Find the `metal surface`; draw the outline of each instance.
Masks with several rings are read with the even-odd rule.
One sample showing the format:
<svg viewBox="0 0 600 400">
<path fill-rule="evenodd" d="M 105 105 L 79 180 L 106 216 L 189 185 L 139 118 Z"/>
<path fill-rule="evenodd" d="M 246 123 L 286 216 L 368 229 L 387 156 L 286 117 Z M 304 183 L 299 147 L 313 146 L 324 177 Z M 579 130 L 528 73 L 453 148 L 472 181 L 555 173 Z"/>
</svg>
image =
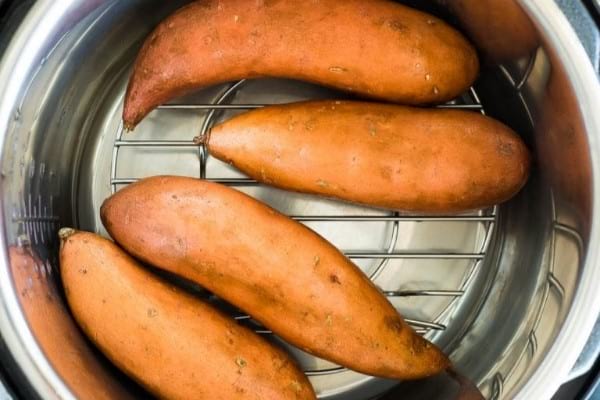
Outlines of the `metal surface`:
<svg viewBox="0 0 600 400">
<path fill-rule="evenodd" d="M 600 73 L 600 27 L 597 25 L 599 21 L 594 22 L 593 18 L 588 13 L 581 3 L 561 0 L 556 2 L 558 3 L 563 13 L 574 29 L 596 71 Z M 568 380 L 575 379 L 588 372 L 600 357 L 600 315 L 597 320 L 592 333 L 569 374 Z M 596 6 L 600 5 L 600 0 L 593 0 Z M 600 12 L 600 8 L 596 11 Z"/>
<path fill-rule="evenodd" d="M 575 31 L 588 56 L 597 71 L 600 64 L 600 30 L 582 3 L 586 0 L 576 2 L 569 0 L 555 0 L 562 12 L 569 22 Z"/>
<path fill-rule="evenodd" d="M 554 75 L 550 76 L 549 85 L 555 86 L 548 90 L 549 99 L 555 104 L 543 106 L 548 114 L 557 109 L 561 111 L 548 118 L 554 124 L 553 129 L 562 135 L 561 142 L 565 144 L 563 157 L 579 157 L 578 162 L 570 161 L 579 168 L 567 174 L 569 181 L 558 179 L 557 166 L 548 169 L 547 173 L 554 182 L 553 189 L 569 187 L 571 192 L 568 196 L 556 194 L 557 202 L 564 202 L 570 206 L 579 206 L 578 217 L 563 232 L 585 231 L 581 241 L 576 241 L 579 257 L 583 257 L 587 240 L 591 244 L 585 253 L 587 267 L 579 273 L 577 290 L 573 295 L 569 313 L 541 363 L 518 393 L 521 398 L 549 398 L 558 388 L 561 382 L 551 381 L 547 377 L 556 376 L 561 377 L 568 373 L 586 342 L 596 323 L 600 308 L 600 297 L 597 290 L 597 284 L 600 280 L 600 262 L 597 244 L 600 240 L 600 226 L 597 215 L 600 206 L 599 185 L 597 179 L 600 172 L 598 137 L 600 130 L 600 116 L 596 108 L 600 101 L 600 87 L 595 70 L 588 60 L 584 49 L 559 8 L 535 2 L 521 2 L 524 8 L 536 22 L 545 40 Z M 594 183 L 586 189 L 577 186 L 577 182 L 594 177 Z M 581 120 L 570 120 L 566 125 L 563 118 L 568 117 L 580 112 Z M 576 135 L 584 131 L 588 132 L 586 141 Z M 555 207 L 557 220 L 563 210 Z M 592 148 L 587 152 L 581 150 L 587 146 Z M 588 193 L 593 191 L 594 195 L 590 200 Z M 564 121 L 556 121 L 557 114 Z M 548 165 L 549 160 L 542 164 Z M 565 211 L 572 211 L 565 207 Z"/>
<path fill-rule="evenodd" d="M 491 242 L 498 217 L 497 208 L 463 215 L 404 215 L 326 200 L 307 195 L 291 194 L 262 185 L 242 175 L 227 165 L 209 156 L 204 148 L 194 144 L 192 140 L 196 135 L 204 135 L 213 124 L 245 110 L 264 106 L 268 100 L 280 103 L 341 95 L 312 85 L 282 80 L 243 81 L 195 93 L 194 98 L 161 107 L 133 132 L 125 133 L 120 122 L 120 106 L 127 76 L 115 86 L 116 97 L 109 96 L 102 108 L 115 111 L 103 115 L 105 120 L 98 125 L 116 127 L 114 135 L 105 134 L 94 147 L 95 152 L 84 157 L 81 181 L 95 183 L 82 191 L 91 194 L 91 202 L 78 204 L 78 220 L 86 229 L 104 232 L 99 218 L 98 207 L 109 194 L 142 177 L 164 172 L 199 177 L 238 188 L 276 208 L 313 229 L 343 250 L 388 296 L 417 331 L 441 344 L 449 341 L 462 324 L 468 324 L 480 294 L 466 292 L 488 286 L 489 272 L 481 267 Z M 391 382 L 365 376 L 309 355 L 296 348 L 291 349 L 321 397 L 362 399 L 383 393 Z M 470 109 L 474 112 L 483 112 L 477 93 L 472 89 L 459 100 L 441 107 Z M 234 314 L 237 320 L 253 328 L 260 334 L 271 335 L 270 331 L 261 326 L 248 315 Z M 94 177 L 99 170 L 111 170 L 110 178 L 104 182 Z M 175 113 L 178 124 L 170 123 Z"/>
<path fill-rule="evenodd" d="M 132 134 L 120 132 L 121 106 L 129 69 L 139 45 L 152 26 L 180 3 L 143 0 L 126 1 L 72 0 L 60 3 L 40 0 L 13 41 L 0 68 L 0 101 L 2 224 L 0 254 L 0 333 L 33 389 L 44 398 L 71 398 L 123 387 L 135 393 L 136 387 L 98 357 L 76 369 L 60 368 L 60 354 L 82 353 L 76 348 L 81 339 L 76 328 L 60 329 L 48 343 L 47 331 L 35 324 L 35 309 L 22 299 L 17 275 L 20 263 L 8 262 L 8 247 L 30 251 L 34 273 L 43 274 L 42 288 L 61 293 L 56 271 L 56 242 L 53 233 L 60 224 L 103 232 L 96 210 L 107 195 L 139 177 L 156 174 L 182 174 L 215 180 L 241 189 L 316 230 L 352 257 L 418 330 L 444 348 L 460 371 L 476 382 L 488 398 L 548 398 L 567 375 L 590 333 L 600 307 L 596 284 L 600 278 L 597 250 L 599 201 L 598 191 L 599 117 L 592 105 L 600 104 L 598 83 L 581 45 L 556 5 L 541 0 L 524 3 L 540 33 L 542 47 L 532 56 L 485 69 L 475 88 L 449 107 L 485 108 L 486 113 L 509 124 L 526 139 L 536 156 L 536 167 L 526 188 L 513 200 L 492 210 L 458 216 L 419 216 L 386 212 L 263 187 L 209 156 L 190 142 L 214 123 L 255 106 L 314 98 L 340 98 L 341 94 L 307 84 L 282 80 L 263 80 L 224 85 L 200 91 L 151 113 Z M 293 350 L 322 398 L 364 399 L 382 392 L 398 383 L 367 377 Z M 247 316 L 231 312 L 266 336 L 270 333 Z M 48 317 L 49 326 L 66 326 L 63 313 Z M 410 399 L 425 394 L 413 383 Z M 49 343 L 60 343 L 58 354 Z M 111 383 L 97 379 L 109 375 Z"/>
<path fill-rule="evenodd" d="M 569 374 L 569 380 L 579 377 L 587 373 L 591 370 L 595 363 L 597 363 L 600 358 L 600 319 L 598 319 L 595 324 L 594 328 L 586 344 Z"/>
<path fill-rule="evenodd" d="M 583 396 L 581 400 L 599 400 L 600 398 L 600 375 L 598 375 L 586 392 Z"/>
</svg>

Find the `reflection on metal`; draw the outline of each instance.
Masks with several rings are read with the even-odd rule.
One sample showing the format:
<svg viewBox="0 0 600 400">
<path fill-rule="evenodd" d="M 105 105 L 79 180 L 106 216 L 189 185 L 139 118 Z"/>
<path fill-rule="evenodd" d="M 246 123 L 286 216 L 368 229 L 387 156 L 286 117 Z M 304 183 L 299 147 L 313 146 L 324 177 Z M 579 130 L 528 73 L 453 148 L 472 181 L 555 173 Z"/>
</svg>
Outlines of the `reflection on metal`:
<svg viewBox="0 0 600 400">
<path fill-rule="evenodd" d="M 496 0 L 437 0 L 452 13 L 484 56 L 487 61 L 498 63 L 513 61 L 531 54 L 540 44 L 539 38 L 535 28 L 527 15 L 515 1 Z"/>
<path fill-rule="evenodd" d="M 502 398 L 506 383 L 512 384 L 511 380 L 515 375 L 515 373 L 522 362 L 531 362 L 538 354 L 538 349 L 539 345 L 536 333 L 540 327 L 540 324 L 545 312 L 547 312 L 546 307 L 551 291 L 555 293 L 561 308 L 557 311 L 556 317 L 562 313 L 564 304 L 568 304 L 565 295 L 565 289 L 555 274 L 556 260 L 556 250 L 557 234 L 565 234 L 571 241 L 575 243 L 577 251 L 573 256 L 575 259 L 579 260 L 583 251 L 583 240 L 578 231 L 559 222 L 557 214 L 554 193 L 551 193 L 552 207 L 552 228 L 549 247 L 550 257 L 546 274 L 546 279 L 542 286 L 542 295 L 536 310 L 533 325 L 527 336 L 528 339 L 519 351 L 517 358 L 509 363 L 509 367 L 505 370 L 496 372 L 487 384 L 491 385 L 490 400 L 496 400 Z M 517 341 L 512 347 L 511 352 L 518 350 L 519 342 Z M 525 72 L 530 73 L 532 69 L 528 67 Z M 514 379 L 520 379 L 520 375 L 518 377 Z"/>
</svg>

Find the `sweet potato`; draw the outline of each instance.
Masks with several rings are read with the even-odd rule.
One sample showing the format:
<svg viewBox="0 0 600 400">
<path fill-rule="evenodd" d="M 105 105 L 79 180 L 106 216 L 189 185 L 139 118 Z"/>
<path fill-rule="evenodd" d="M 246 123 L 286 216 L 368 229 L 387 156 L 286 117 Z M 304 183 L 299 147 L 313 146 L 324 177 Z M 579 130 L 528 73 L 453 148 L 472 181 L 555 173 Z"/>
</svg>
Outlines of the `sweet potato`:
<svg viewBox="0 0 600 400">
<path fill-rule="evenodd" d="M 133 255 L 156 266 L 196 282 L 220 297 L 239 307 L 285 340 L 312 354 L 366 374 L 397 379 L 419 378 L 437 373 L 448 365 L 446 357 L 433 345 L 415 333 L 368 278 L 337 249 L 311 230 L 241 192 L 218 184 L 191 178 L 165 176 L 144 179 L 121 190 L 106 200 L 100 210 L 103 223 L 113 238 Z"/>
<path fill-rule="evenodd" d="M 467 89 L 477 76 L 479 65 L 475 51 L 462 35 L 438 18 L 387 0 L 323 0 L 301 1 L 279 0 L 202 0 L 187 5 L 163 21 L 147 39 L 137 57 L 126 94 L 123 116 L 125 126 L 131 130 L 148 113 L 158 105 L 198 88 L 242 78 L 281 77 L 308 81 L 370 97 L 411 104 L 439 103 L 452 99 Z"/>
<path fill-rule="evenodd" d="M 123 389 L 100 361 L 81 334 L 77 326 L 69 314 L 60 294 L 55 287 L 50 270 L 49 265 L 42 260 L 31 246 L 14 246 L 9 246 L 9 258 L 11 271 L 16 291 L 18 292 L 21 308 L 40 348 L 56 373 L 67 386 L 75 398 L 101 400 L 126 400 L 135 398 Z"/>
<path fill-rule="evenodd" d="M 541 43 L 535 27 L 516 0 L 437 0 L 454 14 L 475 43 L 492 62 L 499 63 L 518 59 L 532 54 Z"/>
<path fill-rule="evenodd" d="M 426 379 L 413 382 L 405 382 L 382 396 L 377 400 L 427 399 L 462 400 L 484 400 L 486 399 L 478 388 L 470 379 L 454 370 L 452 367 L 444 372 Z"/>
<path fill-rule="evenodd" d="M 424 212 L 454 212 L 486 207 L 510 199 L 524 184 L 528 176 L 530 160 L 527 148 L 518 136 L 505 125 L 475 112 L 458 110 L 414 108 L 403 106 L 340 101 L 319 101 L 268 107 L 243 114 L 214 127 L 205 141 L 212 155 L 236 167 L 248 175 L 262 182 L 282 188 L 326 196 L 383 208 Z"/>
<path fill-rule="evenodd" d="M 75 318 L 86 334 L 116 365 L 160 398 L 181 399 L 314 399 L 315 395 L 306 377 L 299 371 L 290 357 L 282 351 L 205 303 L 162 281 L 146 270 L 112 242 L 94 234 L 65 228 L 60 231 L 61 241 L 60 259 L 62 279 L 67 299 Z"/>
</svg>

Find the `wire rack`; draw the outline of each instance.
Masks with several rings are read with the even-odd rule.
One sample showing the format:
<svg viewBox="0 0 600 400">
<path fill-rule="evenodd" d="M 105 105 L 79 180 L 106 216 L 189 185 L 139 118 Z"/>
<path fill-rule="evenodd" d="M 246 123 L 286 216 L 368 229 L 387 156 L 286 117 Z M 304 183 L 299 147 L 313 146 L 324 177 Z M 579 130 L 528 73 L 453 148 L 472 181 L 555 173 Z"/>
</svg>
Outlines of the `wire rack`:
<svg viewBox="0 0 600 400">
<path fill-rule="evenodd" d="M 449 315 L 467 290 L 487 252 L 497 223 L 497 208 L 495 207 L 475 215 L 454 215 L 442 216 L 420 215 L 403 215 L 395 211 L 389 215 L 288 215 L 293 219 L 302 223 L 350 221 L 355 222 L 387 222 L 392 224 L 389 240 L 383 251 L 343 251 L 347 257 L 354 260 L 367 259 L 376 261 L 376 267 L 371 270 L 368 278 L 375 280 L 385 268 L 390 260 L 402 259 L 467 260 L 470 264 L 460 286 L 453 290 L 433 288 L 422 290 L 382 291 L 388 298 L 409 297 L 441 297 L 452 298 L 435 319 L 429 320 L 405 318 L 405 319 L 419 334 L 426 334 L 433 331 L 443 331 L 448 327 L 441 321 Z M 195 136 L 205 136 L 215 121 L 219 112 L 226 110 L 249 110 L 268 106 L 268 104 L 230 104 L 229 101 L 247 81 L 241 80 L 228 86 L 214 102 L 209 104 L 170 104 L 159 106 L 163 110 L 196 110 L 207 113 L 199 132 L 190 132 L 190 140 L 136 140 L 124 139 L 125 131 L 122 124 L 117 129 L 112 155 L 110 186 L 113 193 L 125 185 L 135 182 L 140 178 L 118 175 L 121 149 L 127 147 L 173 149 L 198 148 L 198 178 L 234 187 L 259 186 L 263 184 L 249 178 L 223 178 L 208 175 L 206 165 L 210 156 L 204 146 L 197 144 L 191 139 Z M 460 222 L 476 224 L 483 224 L 485 236 L 477 252 L 420 252 L 395 250 L 400 223 L 405 222 Z M 472 87 L 461 99 L 437 107 L 471 110 L 485 114 L 479 97 Z M 235 319 L 252 327 L 259 334 L 269 335 L 273 333 L 262 327 L 247 314 L 237 312 Z M 322 375 L 343 371 L 343 367 L 304 371 L 309 375 Z M 214 302 L 219 300 L 213 297 Z"/>
</svg>

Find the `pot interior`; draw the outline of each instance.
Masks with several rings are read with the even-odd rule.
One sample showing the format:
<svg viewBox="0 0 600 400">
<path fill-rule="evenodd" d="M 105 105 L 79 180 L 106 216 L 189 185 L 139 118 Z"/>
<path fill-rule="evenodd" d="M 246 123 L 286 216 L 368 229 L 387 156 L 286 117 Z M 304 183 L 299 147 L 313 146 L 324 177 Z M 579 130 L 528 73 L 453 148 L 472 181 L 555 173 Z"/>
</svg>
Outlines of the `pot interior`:
<svg viewBox="0 0 600 400">
<path fill-rule="evenodd" d="M 535 164 L 529 183 L 513 200 L 490 209 L 458 215 L 420 215 L 381 211 L 261 186 L 191 143 L 194 136 L 203 134 L 214 124 L 256 106 L 320 98 L 347 99 L 348 95 L 300 82 L 276 79 L 262 79 L 234 82 L 204 89 L 152 112 L 133 133 L 124 133 L 120 119 L 124 92 L 135 55 L 146 35 L 160 20 L 186 1 L 78 1 L 61 12 L 68 29 L 50 34 L 19 77 L 22 81 L 2 150 L 3 203 L 11 293 L 19 307 L 10 309 L 11 318 L 26 317 L 29 333 L 49 363 L 39 368 L 77 396 L 128 391 L 139 396 L 142 389 L 117 371 L 78 331 L 64 302 L 59 277 L 57 229 L 66 225 L 106 234 L 99 219 L 99 206 L 107 196 L 139 178 L 160 174 L 195 176 L 223 183 L 243 191 L 309 226 L 344 251 L 388 296 L 415 329 L 443 348 L 459 370 L 477 383 L 487 398 L 511 398 L 539 364 L 566 316 L 584 263 L 591 211 L 591 172 L 588 143 L 575 98 L 563 68 L 553 59 L 551 46 L 542 45 L 526 54 L 499 64 L 490 61 L 484 64 L 480 78 L 468 92 L 443 107 L 470 109 L 499 119 L 521 135 L 534 153 Z M 364 399 L 376 397 L 396 385 L 404 385 L 407 398 L 422 398 L 429 388 L 419 383 L 401 383 L 360 375 L 286 345 L 250 318 L 216 299 L 214 303 L 267 337 L 287 347 L 297 357 L 321 398 Z M 463 27 L 441 7 L 426 5 L 427 9 Z M 36 347 L 24 347 L 20 352 L 36 352 Z M 64 356 L 75 351 L 79 357 Z"/>
</svg>

